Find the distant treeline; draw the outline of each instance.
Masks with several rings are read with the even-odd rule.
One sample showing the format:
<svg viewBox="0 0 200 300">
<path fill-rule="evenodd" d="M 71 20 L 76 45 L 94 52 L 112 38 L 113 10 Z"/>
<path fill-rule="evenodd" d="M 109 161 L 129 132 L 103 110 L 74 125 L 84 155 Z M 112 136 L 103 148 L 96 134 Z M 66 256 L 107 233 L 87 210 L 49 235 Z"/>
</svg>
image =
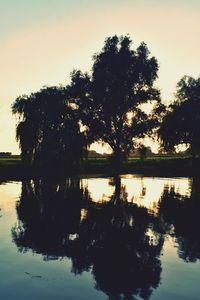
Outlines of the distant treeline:
<svg viewBox="0 0 200 300">
<path fill-rule="evenodd" d="M 5 157 L 11 157 L 12 155 L 12 153 L 10 152 L 0 152 L 0 157 L 4 158 Z"/>
</svg>

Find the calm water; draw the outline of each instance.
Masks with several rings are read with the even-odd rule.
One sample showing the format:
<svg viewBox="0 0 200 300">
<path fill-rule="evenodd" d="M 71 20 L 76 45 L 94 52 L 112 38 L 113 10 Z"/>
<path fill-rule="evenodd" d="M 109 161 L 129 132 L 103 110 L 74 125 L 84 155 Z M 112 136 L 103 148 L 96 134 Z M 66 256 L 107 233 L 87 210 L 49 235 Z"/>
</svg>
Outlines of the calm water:
<svg viewBox="0 0 200 300">
<path fill-rule="evenodd" d="M 43 180 L 0 183 L 0 287 L 1 299 L 12 300 L 43 299 L 110 299 L 114 300 L 125 299 L 172 299 L 177 300 L 192 299 L 200 299 L 200 197 L 200 178 L 156 178 L 128 175 L 115 178 L 99 178 L 69 179 L 58 182 Z"/>
</svg>

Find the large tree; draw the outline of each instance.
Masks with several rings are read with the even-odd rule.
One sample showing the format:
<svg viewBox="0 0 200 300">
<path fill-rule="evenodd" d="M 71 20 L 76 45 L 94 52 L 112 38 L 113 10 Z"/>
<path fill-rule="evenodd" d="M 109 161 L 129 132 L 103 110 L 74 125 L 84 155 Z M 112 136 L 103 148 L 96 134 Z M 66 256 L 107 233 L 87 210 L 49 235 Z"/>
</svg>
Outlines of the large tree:
<svg viewBox="0 0 200 300">
<path fill-rule="evenodd" d="M 100 140 L 110 145 L 113 151 L 114 160 L 119 163 L 122 159 L 128 155 L 138 137 L 144 137 L 145 133 L 155 125 L 155 117 L 152 118 L 142 110 L 142 104 L 153 101 L 160 102 L 160 93 L 153 85 L 157 77 L 158 65 L 157 61 L 154 57 L 150 57 L 150 53 L 145 43 L 141 43 L 139 47 L 135 50 L 130 49 L 132 42 L 128 36 L 117 37 L 117 36 L 106 38 L 104 46 L 101 52 L 93 56 L 94 61 L 91 74 L 84 74 L 79 71 L 73 71 L 71 85 L 69 88 L 71 93 L 71 98 L 78 106 L 83 124 L 86 125 L 89 141 Z"/>
<path fill-rule="evenodd" d="M 189 76 L 185 76 L 177 83 L 177 88 L 175 100 L 168 108 L 167 112 L 164 118 L 163 117 L 163 122 L 158 132 L 158 134 L 163 145 L 166 150 L 173 150 L 175 146 L 182 144 L 190 146 L 192 153 L 194 157 L 200 154 L 200 78 L 195 79 Z"/>
<path fill-rule="evenodd" d="M 20 146 L 22 161 L 28 163 L 32 163 L 38 166 L 48 167 L 51 166 L 61 166 L 72 165 L 78 162 L 78 161 L 82 155 L 83 143 L 84 141 L 83 136 L 80 132 L 80 128 L 76 114 L 73 108 L 69 105 L 66 94 L 66 90 L 61 87 L 46 87 L 35 93 L 31 93 L 29 96 L 24 95 L 16 99 L 12 106 L 12 112 L 19 116 L 19 120 L 16 131 L 16 136 Z"/>
</svg>

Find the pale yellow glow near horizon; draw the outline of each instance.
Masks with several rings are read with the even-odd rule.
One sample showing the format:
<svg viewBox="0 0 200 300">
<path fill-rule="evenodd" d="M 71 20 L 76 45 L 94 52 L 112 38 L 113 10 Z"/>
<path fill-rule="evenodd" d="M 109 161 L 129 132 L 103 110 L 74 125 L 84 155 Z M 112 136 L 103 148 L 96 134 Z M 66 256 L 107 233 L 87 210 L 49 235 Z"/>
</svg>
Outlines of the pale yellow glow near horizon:
<svg viewBox="0 0 200 300">
<path fill-rule="evenodd" d="M 157 211 L 157 205 L 164 190 L 166 186 L 170 187 L 174 187 L 174 191 L 182 196 L 191 196 L 191 180 L 188 178 L 173 178 L 145 177 L 133 175 L 121 175 L 121 184 L 125 189 L 128 202 L 136 203 L 139 206 L 144 207 L 156 213 Z M 111 178 L 90 178 L 86 179 L 83 179 L 83 187 L 87 187 L 91 197 L 92 201 L 99 203 L 104 202 L 109 202 L 114 193 L 115 189 L 114 185 L 110 185 Z"/>
<path fill-rule="evenodd" d="M 92 201 L 97 202 L 105 202 L 110 201 L 110 199 L 112 196 L 114 192 L 114 186 L 110 185 L 109 183 L 110 179 L 106 178 L 92 178 L 90 179 L 83 179 L 83 187 L 84 187 L 88 188 Z"/>
<path fill-rule="evenodd" d="M 161 5 L 151 5 L 151 0 L 145 5 L 141 6 L 127 0 L 99 8 L 90 7 L 73 15 L 68 15 L 66 9 L 66 15 L 51 21 L 44 19 L 32 26 L 27 21 L 20 30 L 14 30 L 6 36 L 1 38 L 0 63 L 1 68 L 0 77 L 0 151 L 10 151 L 14 153 L 20 153 L 15 138 L 15 128 L 16 120 L 11 115 L 10 106 L 17 96 L 39 90 L 43 85 L 50 85 L 67 84 L 69 80 L 69 74 L 75 68 L 79 68 L 84 71 L 90 70 L 92 63 L 92 55 L 101 50 L 105 38 L 114 34 L 120 35 L 129 33 L 134 42 L 133 47 L 137 47 L 144 40 L 152 54 L 157 58 L 160 66 L 159 71 L 159 79 L 155 85 L 161 88 L 163 99 L 167 102 L 172 101 L 177 81 L 184 75 L 190 75 L 195 77 L 200 75 L 200 29 L 199 22 L 200 12 L 191 5 L 190 9 L 177 3 Z"/>
<path fill-rule="evenodd" d="M 110 145 L 105 144 L 101 145 L 103 144 L 96 142 L 94 143 L 90 146 L 89 150 L 92 150 L 97 152 L 101 154 L 110 154 L 112 153 L 112 149 L 108 146 Z"/>
<path fill-rule="evenodd" d="M 3 212 L 9 212 L 13 210 L 13 207 L 14 209 L 16 205 L 16 201 L 17 201 L 20 195 L 21 189 L 21 183 L 16 182 L 12 182 L 12 183 L 5 184 L 1 184 L 0 187 L 0 196 L 1 194 L 0 201 L 0 215 L 3 214 L 5 213 Z"/>
<path fill-rule="evenodd" d="M 126 187 L 128 197 L 127 198 L 129 202 L 135 203 L 139 206 L 144 207 L 156 213 L 156 205 L 160 199 L 166 185 L 170 188 L 170 187 L 174 187 L 175 192 L 179 193 L 182 196 L 191 196 L 190 185 L 190 180 L 187 178 L 160 178 L 154 177 L 156 178 L 146 177 L 142 178 L 135 177 L 130 175 L 128 179 L 126 176 L 122 176 L 121 184 Z"/>
<path fill-rule="evenodd" d="M 173 178 L 145 177 L 133 175 L 121 175 L 121 184 L 125 189 L 128 202 L 136 203 L 139 206 L 144 207 L 156 213 L 158 208 L 156 206 L 163 192 L 165 186 L 174 187 L 175 192 L 179 193 L 182 196 L 191 196 L 191 179 L 187 178 Z M 115 186 L 110 184 L 112 178 L 82 178 L 82 184 L 83 188 L 87 188 L 90 194 L 91 200 L 97 203 L 108 202 L 110 201 L 113 195 L 115 190 Z M 0 203 L 0 213 L 7 212 L 11 210 L 15 207 L 17 199 L 19 198 L 21 191 L 21 183 L 15 182 L 5 184 L 0 184 L 0 192 L 1 196 Z M 87 211 L 83 210 L 81 214 L 83 219 Z"/>
</svg>

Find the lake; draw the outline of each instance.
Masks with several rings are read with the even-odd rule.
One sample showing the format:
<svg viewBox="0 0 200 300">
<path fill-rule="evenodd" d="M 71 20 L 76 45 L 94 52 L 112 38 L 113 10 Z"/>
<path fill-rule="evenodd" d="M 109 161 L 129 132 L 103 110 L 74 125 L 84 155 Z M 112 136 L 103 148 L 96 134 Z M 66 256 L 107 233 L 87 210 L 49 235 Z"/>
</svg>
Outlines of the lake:
<svg viewBox="0 0 200 300">
<path fill-rule="evenodd" d="M 79 299 L 110 299 L 114 300 L 125 299 L 156 299 L 169 300 L 200 299 L 200 187 L 200 178 L 172 178 L 148 177 L 128 174 L 116 177 L 72 178 L 57 181 L 48 179 L 26 180 L 19 182 L 0 182 L 0 286 L 1 298 L 6 300 Z"/>
</svg>

